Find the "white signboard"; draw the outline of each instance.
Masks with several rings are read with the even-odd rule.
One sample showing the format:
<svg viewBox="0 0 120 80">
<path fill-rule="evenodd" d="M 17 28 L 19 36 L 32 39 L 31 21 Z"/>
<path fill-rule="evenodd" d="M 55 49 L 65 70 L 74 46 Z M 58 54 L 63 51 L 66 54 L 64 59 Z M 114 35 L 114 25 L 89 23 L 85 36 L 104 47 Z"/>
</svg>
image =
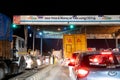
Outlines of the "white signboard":
<svg viewBox="0 0 120 80">
<path fill-rule="evenodd" d="M 120 24 L 120 15 L 81 15 L 83 16 L 77 15 L 70 15 L 60 16 L 62 15 L 55 16 L 51 16 L 47 15 L 49 16 L 38 15 L 34 16 L 36 15 L 21 15 L 19 16 L 15 16 L 13 17 L 13 21 L 15 24 L 24 25 L 29 25 L 27 24 L 32 25 L 64 25 L 73 24 L 80 25 L 78 24 L 83 25 L 88 25 L 93 24 L 91 25 L 96 24 Z"/>
<path fill-rule="evenodd" d="M 114 39 L 115 37 L 111 34 L 88 34 L 86 35 L 87 39 Z M 50 34 L 47 34 L 43 35 L 42 38 L 56 39 L 63 39 L 63 34 L 59 34 L 54 33 Z M 36 35 L 36 38 L 41 38 L 41 37 L 40 35 Z M 117 37 L 120 38 L 120 36 Z"/>
<path fill-rule="evenodd" d="M 87 39 L 112 39 L 115 38 L 111 35 L 113 34 L 87 34 Z"/>
</svg>

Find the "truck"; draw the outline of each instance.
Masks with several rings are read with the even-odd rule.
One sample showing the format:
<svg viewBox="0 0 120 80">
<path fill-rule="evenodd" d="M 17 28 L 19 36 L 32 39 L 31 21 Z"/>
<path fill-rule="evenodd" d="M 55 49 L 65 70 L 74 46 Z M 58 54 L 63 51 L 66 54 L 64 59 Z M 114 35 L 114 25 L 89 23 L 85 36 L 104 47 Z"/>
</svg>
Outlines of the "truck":
<svg viewBox="0 0 120 80">
<path fill-rule="evenodd" d="M 88 50 L 87 49 L 87 43 L 86 34 L 64 34 L 63 37 L 63 54 L 64 58 L 71 58 L 73 53 L 78 52 L 78 53 L 84 51 Z"/>
<path fill-rule="evenodd" d="M 25 55 L 27 51 L 25 50 L 27 50 L 24 43 L 24 39 L 20 37 L 13 35 L 12 22 L 10 18 L 4 14 L 0 13 L 0 80 L 4 78 L 8 75 L 12 75 L 20 73 L 25 71 L 26 63 L 24 58 L 24 54 Z"/>
</svg>

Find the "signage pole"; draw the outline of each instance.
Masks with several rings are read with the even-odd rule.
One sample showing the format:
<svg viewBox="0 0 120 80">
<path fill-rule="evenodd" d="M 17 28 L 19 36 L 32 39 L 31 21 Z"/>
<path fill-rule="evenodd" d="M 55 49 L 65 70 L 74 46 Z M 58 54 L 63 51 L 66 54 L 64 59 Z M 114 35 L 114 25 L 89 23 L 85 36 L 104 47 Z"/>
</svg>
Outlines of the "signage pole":
<svg viewBox="0 0 120 80">
<path fill-rule="evenodd" d="M 41 57 L 42 55 L 42 36 L 40 36 L 40 47 Z"/>
<path fill-rule="evenodd" d="M 116 48 L 118 48 L 118 40 L 116 36 Z"/>
<path fill-rule="evenodd" d="M 34 52 L 34 48 L 35 38 L 35 33 L 33 28 L 33 50 Z"/>
</svg>

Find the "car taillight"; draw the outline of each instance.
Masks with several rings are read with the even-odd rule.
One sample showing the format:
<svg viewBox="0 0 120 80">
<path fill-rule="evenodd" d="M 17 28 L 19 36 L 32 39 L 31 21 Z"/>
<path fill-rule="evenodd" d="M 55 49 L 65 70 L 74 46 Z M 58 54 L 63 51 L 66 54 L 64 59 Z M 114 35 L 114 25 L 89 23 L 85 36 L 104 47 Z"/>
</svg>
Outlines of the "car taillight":
<svg viewBox="0 0 120 80">
<path fill-rule="evenodd" d="M 70 59 L 70 61 L 68 65 L 71 66 L 75 66 L 75 59 Z"/>
<path fill-rule="evenodd" d="M 98 62 L 99 61 L 98 58 L 94 58 L 93 61 L 94 62 Z"/>
<path fill-rule="evenodd" d="M 95 58 L 88 59 L 91 61 L 89 62 L 95 63 L 99 63 L 100 62 L 99 58 L 95 57 Z"/>
<path fill-rule="evenodd" d="M 88 75 L 89 71 L 87 68 L 80 68 L 76 70 L 77 74 L 78 79 L 79 78 L 82 78 Z"/>
<path fill-rule="evenodd" d="M 75 59 L 71 59 L 70 62 L 75 62 Z"/>
<path fill-rule="evenodd" d="M 113 56 L 110 56 L 109 59 L 111 61 L 113 61 Z"/>
</svg>

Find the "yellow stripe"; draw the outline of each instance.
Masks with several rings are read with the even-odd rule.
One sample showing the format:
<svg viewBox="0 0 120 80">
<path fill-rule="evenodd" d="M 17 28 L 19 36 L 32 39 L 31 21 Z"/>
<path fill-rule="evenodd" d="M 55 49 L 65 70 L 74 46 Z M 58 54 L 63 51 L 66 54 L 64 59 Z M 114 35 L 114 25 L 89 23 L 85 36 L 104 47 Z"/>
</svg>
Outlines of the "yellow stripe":
<svg viewBox="0 0 120 80">
<path fill-rule="evenodd" d="M 21 51 L 23 52 L 18 52 L 18 54 L 27 54 L 27 51 Z"/>
</svg>

